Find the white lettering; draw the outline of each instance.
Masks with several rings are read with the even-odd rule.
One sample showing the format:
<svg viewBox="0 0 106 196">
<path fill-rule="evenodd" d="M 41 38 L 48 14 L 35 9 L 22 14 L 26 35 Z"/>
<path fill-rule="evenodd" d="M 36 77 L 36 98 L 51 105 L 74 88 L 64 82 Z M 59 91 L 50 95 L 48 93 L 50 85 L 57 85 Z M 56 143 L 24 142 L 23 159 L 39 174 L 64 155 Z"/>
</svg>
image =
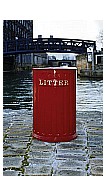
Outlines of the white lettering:
<svg viewBox="0 0 106 196">
<path fill-rule="evenodd" d="M 63 80 L 59 80 L 59 86 L 63 86 L 64 84 L 63 85 Z"/>
<path fill-rule="evenodd" d="M 59 80 L 59 86 L 62 86 L 63 84 L 63 80 Z"/>
<path fill-rule="evenodd" d="M 43 85 L 43 83 L 41 79 L 39 81 L 39 85 Z"/>
<path fill-rule="evenodd" d="M 55 78 L 53 81 L 54 82 L 54 86 L 56 86 L 58 82 Z"/>
<path fill-rule="evenodd" d="M 40 86 L 44 86 L 49 85 L 50 86 L 54 85 L 52 86 L 68 86 L 69 85 L 69 81 L 67 80 L 55 80 L 57 79 L 49 80 L 43 80 L 39 79 L 39 84 Z"/>
<path fill-rule="evenodd" d="M 50 84 L 51 86 L 52 80 L 47 80 L 49 86 Z"/>
<path fill-rule="evenodd" d="M 44 80 L 44 85 L 48 85 L 46 83 L 46 80 Z"/>
<path fill-rule="evenodd" d="M 64 85 L 69 85 L 68 80 L 64 80 Z"/>
</svg>

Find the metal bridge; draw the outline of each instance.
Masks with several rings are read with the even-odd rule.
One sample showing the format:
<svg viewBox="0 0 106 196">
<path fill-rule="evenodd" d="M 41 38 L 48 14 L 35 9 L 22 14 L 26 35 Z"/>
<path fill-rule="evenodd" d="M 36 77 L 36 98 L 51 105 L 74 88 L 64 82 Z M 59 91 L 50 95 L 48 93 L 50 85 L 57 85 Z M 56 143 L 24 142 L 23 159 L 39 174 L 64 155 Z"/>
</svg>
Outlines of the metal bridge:
<svg viewBox="0 0 106 196">
<path fill-rule="evenodd" d="M 33 39 L 21 39 L 17 40 L 5 41 L 3 43 L 3 55 L 14 55 L 18 54 L 35 53 L 44 53 L 48 52 L 55 53 L 76 53 L 78 54 L 87 53 L 87 48 L 92 47 L 93 47 L 94 50 L 96 50 L 96 41 L 87 40 L 75 39 L 71 39 L 53 38 L 35 38 Z"/>
</svg>

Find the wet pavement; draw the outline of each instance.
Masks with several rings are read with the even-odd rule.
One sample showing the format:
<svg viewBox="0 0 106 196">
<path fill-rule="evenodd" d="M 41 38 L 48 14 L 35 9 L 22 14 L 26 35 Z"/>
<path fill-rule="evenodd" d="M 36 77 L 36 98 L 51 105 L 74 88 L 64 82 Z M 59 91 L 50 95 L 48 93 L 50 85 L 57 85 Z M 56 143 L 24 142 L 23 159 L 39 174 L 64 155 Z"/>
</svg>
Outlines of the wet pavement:
<svg viewBox="0 0 106 196">
<path fill-rule="evenodd" d="M 6 176 L 103 176 L 103 110 L 103 102 L 102 98 L 103 94 L 103 81 L 94 81 L 77 79 L 77 116 L 76 120 L 77 134 L 78 135 L 77 139 L 67 142 L 53 143 L 43 142 L 32 138 L 32 120 L 33 122 L 32 113 L 32 74 L 28 73 L 27 75 L 21 76 L 11 76 L 11 84 L 7 82 L 7 77 L 9 81 L 9 76 L 4 76 L 4 98 L 3 127 L 3 175 Z"/>
</svg>

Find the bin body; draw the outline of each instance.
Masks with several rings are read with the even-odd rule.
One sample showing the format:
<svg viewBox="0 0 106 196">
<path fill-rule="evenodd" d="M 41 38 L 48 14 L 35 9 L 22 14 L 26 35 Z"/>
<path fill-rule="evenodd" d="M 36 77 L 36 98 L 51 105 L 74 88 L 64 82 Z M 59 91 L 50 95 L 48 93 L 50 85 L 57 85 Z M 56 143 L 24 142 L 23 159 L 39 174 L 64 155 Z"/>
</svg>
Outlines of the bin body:
<svg viewBox="0 0 106 196">
<path fill-rule="evenodd" d="M 62 142 L 69 141 L 76 138 L 76 67 L 72 67 L 73 68 L 40 68 L 33 68 L 33 132 L 32 134 L 33 138 L 36 138 L 43 141 L 52 142 Z"/>
</svg>

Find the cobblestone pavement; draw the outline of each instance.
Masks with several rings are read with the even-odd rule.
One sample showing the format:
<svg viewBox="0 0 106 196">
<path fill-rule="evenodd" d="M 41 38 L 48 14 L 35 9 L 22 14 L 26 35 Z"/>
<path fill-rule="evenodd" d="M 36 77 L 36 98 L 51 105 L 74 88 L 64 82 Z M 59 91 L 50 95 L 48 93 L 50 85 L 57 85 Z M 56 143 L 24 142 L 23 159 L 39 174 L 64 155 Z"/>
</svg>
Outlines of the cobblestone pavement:
<svg viewBox="0 0 106 196">
<path fill-rule="evenodd" d="M 75 140 L 68 142 L 54 143 L 50 143 L 39 141 L 35 139 L 32 139 L 32 110 L 11 110 L 5 109 L 4 114 L 4 125 L 3 138 L 4 142 L 3 161 L 3 175 L 6 176 L 102 176 L 103 174 L 103 129 L 102 116 L 102 112 L 98 111 L 77 111 L 77 132 L 78 136 Z"/>
</svg>

